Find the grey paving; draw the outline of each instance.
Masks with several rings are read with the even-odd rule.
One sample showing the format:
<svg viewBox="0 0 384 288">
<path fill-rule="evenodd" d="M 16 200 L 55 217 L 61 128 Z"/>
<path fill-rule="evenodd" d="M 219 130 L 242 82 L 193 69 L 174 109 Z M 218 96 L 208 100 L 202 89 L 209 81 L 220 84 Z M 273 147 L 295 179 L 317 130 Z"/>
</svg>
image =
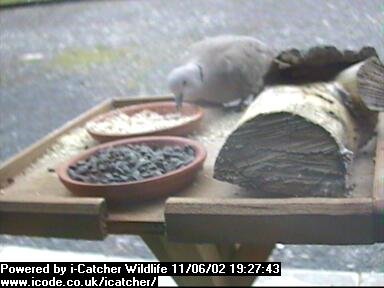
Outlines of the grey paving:
<svg viewBox="0 0 384 288">
<path fill-rule="evenodd" d="M 310 286 L 347 286 L 351 287 L 358 286 L 384 286 L 384 273 L 377 273 L 373 272 L 367 273 L 363 273 L 339 271 L 334 271 L 319 269 L 291 269 L 282 266 L 281 276 L 264 276 L 260 277 L 251 285 L 256 287 L 269 286 L 287 286 L 291 287 Z M 156 261 L 155 259 L 145 260 L 130 257 L 128 258 L 106 256 L 103 252 L 93 253 L 82 253 L 65 251 L 57 251 L 46 249 L 40 249 L 16 246 L 0 246 L 0 259 L 5 262 L 12 261 L 40 261 L 44 262 L 55 261 L 63 262 L 67 261 L 78 262 L 119 262 Z M 170 276 L 163 276 L 159 278 L 159 286 L 177 286 Z"/>
<path fill-rule="evenodd" d="M 347 0 L 333 1 L 301 0 L 261 0 L 257 1 L 247 0 L 228 1 L 224 0 L 171 0 L 155 1 L 88 1 L 0 10 L 0 162 L 29 145 L 55 128 L 104 99 L 117 96 L 160 94 L 166 93 L 165 75 L 176 62 L 178 57 L 189 44 L 203 37 L 221 34 L 243 34 L 255 36 L 277 48 L 298 47 L 307 47 L 317 44 L 334 44 L 342 48 L 358 48 L 364 45 L 374 45 L 383 59 L 384 55 L 384 5 L 382 0 Z M 358 271 L 384 271 L 384 245 L 341 247 L 305 246 L 285 246 L 274 251 L 273 259 L 282 261 L 289 267 L 319 268 Z M 14 244 L 74 251 L 105 251 L 112 255 L 149 258 L 153 257 L 139 238 L 124 236 L 113 236 L 102 242 L 73 241 L 2 236 L 0 244 Z"/>
<path fill-rule="evenodd" d="M 259 277 L 253 285 L 257 287 L 269 286 L 284 286 L 297 287 L 306 286 L 304 287 L 313 286 L 343 286 L 352 287 L 359 286 L 359 274 L 354 272 L 349 272 L 309 270 L 305 270 L 285 269 L 282 273 L 281 277 Z"/>
<path fill-rule="evenodd" d="M 380 287 L 384 286 L 384 273 L 361 273 L 359 276 L 359 285 L 362 286 L 373 286 Z"/>
</svg>

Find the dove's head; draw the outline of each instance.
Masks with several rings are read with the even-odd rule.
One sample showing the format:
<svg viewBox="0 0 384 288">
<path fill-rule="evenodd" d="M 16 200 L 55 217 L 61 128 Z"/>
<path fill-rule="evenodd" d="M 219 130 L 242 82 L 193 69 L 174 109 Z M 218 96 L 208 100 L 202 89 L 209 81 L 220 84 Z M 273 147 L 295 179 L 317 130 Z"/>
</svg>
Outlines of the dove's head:
<svg viewBox="0 0 384 288">
<path fill-rule="evenodd" d="M 168 84 L 169 88 L 174 95 L 177 108 L 180 108 L 184 99 L 193 99 L 195 94 L 197 94 L 203 83 L 203 72 L 202 68 L 199 64 L 193 63 L 188 63 L 172 70 L 168 76 Z"/>
</svg>

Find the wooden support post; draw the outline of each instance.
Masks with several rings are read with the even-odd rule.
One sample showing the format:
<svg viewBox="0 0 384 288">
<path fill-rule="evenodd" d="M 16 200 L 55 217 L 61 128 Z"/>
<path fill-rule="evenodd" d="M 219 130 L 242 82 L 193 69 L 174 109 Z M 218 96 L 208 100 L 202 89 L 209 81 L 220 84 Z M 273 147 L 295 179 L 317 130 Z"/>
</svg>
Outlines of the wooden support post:
<svg viewBox="0 0 384 288">
<path fill-rule="evenodd" d="M 267 261 L 275 246 L 275 244 L 265 245 L 258 245 L 260 246 L 245 244 L 238 244 L 236 248 L 237 248 L 231 260 L 233 262 L 263 262 Z M 256 279 L 256 277 L 252 276 L 245 276 L 241 277 L 232 277 L 232 287 L 246 287 L 251 286 Z"/>
<path fill-rule="evenodd" d="M 148 246 L 154 254 L 160 261 L 165 262 L 221 262 L 220 254 L 217 248 L 214 244 L 184 244 L 169 242 L 163 235 L 144 235 L 146 236 L 141 236 L 143 240 Z M 175 276 L 174 279 L 177 284 L 181 286 L 231 286 L 227 278 L 228 277 L 212 276 Z"/>
<path fill-rule="evenodd" d="M 259 246 L 235 244 L 227 244 L 223 245 L 209 244 L 179 243 L 169 242 L 164 236 L 156 235 L 146 235 L 141 237 L 155 255 L 160 261 L 181 262 L 261 262 L 267 260 L 274 247 L 275 244 Z M 230 287 L 249 286 L 255 281 L 256 277 L 252 276 L 242 276 L 238 277 L 234 276 L 175 276 L 174 279 L 179 286 L 226 286 Z"/>
</svg>

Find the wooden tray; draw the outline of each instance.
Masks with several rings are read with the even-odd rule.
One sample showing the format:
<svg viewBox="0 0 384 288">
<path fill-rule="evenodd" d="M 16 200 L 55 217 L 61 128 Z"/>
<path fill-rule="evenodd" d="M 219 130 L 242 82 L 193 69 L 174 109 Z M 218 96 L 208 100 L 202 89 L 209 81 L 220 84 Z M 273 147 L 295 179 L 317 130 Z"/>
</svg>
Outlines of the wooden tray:
<svg viewBox="0 0 384 288">
<path fill-rule="evenodd" d="M 90 110 L 4 163 L 0 168 L 0 232 L 5 234 L 92 239 L 101 239 L 109 233 L 118 234 L 135 234 L 142 235 L 167 233 L 170 239 L 181 241 L 202 242 L 247 242 L 258 243 L 271 242 L 321 244 L 364 244 L 384 241 L 384 186 L 383 182 L 384 168 L 384 116 L 380 115 L 378 141 L 372 141 L 371 148 L 360 154 L 355 161 L 353 177 L 356 188 L 349 198 L 336 199 L 328 198 L 305 198 L 267 199 L 233 185 L 212 179 L 212 173 L 214 160 L 224 140 L 225 134 L 220 132 L 221 127 L 228 132 L 240 115 L 236 114 L 228 115 L 217 109 L 210 109 L 206 111 L 201 131 L 192 137 L 201 141 L 208 149 L 208 157 L 204 168 L 193 185 L 171 198 L 139 204 L 122 203 L 118 206 L 109 207 L 102 198 L 77 198 L 61 184 L 52 169 L 70 156 L 57 155 L 58 144 L 65 135 L 78 133 L 87 121 L 102 113 L 129 105 L 146 102 L 170 100 L 169 96 L 161 97 L 109 100 Z M 86 142 L 87 147 L 97 144 L 92 142 Z M 52 161 L 45 155 L 55 155 Z M 376 164 L 372 163 L 376 152 Z"/>
</svg>

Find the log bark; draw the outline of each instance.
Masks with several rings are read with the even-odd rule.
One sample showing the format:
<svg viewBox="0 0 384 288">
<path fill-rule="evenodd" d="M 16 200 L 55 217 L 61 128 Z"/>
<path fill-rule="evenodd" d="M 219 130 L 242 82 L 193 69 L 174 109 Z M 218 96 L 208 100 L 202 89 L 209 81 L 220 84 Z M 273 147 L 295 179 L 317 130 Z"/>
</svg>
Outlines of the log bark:
<svg viewBox="0 0 384 288">
<path fill-rule="evenodd" d="M 264 77 L 264 81 L 266 85 L 289 84 L 296 84 L 309 83 L 333 80 L 336 75 L 350 66 L 363 61 L 369 58 L 374 57 L 379 58 L 376 50 L 372 47 L 364 47 L 357 51 L 351 50 L 340 50 L 334 46 L 316 46 L 309 49 L 302 50 L 296 49 L 290 49 L 284 50 L 277 55 L 271 64 L 269 70 Z"/>
<path fill-rule="evenodd" d="M 226 140 L 217 157 L 214 169 L 214 177 L 219 180 L 225 181 L 258 191 L 267 193 L 271 196 L 328 196 L 335 197 L 344 196 L 347 192 L 346 185 L 349 169 L 353 155 L 357 151 L 361 138 L 359 126 L 343 102 L 343 95 L 348 93 L 337 83 L 316 83 L 299 86 L 287 85 L 270 87 L 263 91 L 247 110 L 241 119 L 236 128 Z"/>
</svg>

